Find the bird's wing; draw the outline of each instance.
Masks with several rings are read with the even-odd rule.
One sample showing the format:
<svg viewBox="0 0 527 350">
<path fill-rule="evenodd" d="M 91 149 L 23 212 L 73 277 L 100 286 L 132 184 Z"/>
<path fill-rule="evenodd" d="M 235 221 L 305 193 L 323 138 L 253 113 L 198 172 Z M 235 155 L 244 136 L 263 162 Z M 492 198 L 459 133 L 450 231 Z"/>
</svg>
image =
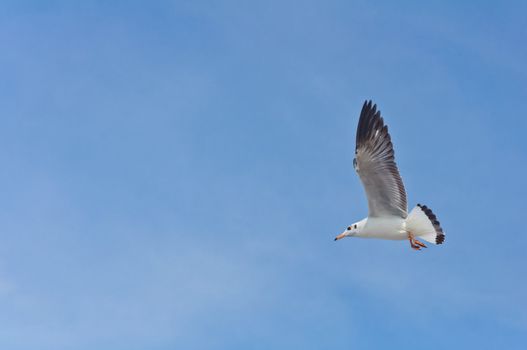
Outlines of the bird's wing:
<svg viewBox="0 0 527 350">
<path fill-rule="evenodd" d="M 369 216 L 373 217 L 388 216 L 397 216 L 407 218 L 407 202 L 405 189 L 394 158 L 394 151 L 388 129 L 375 105 L 370 101 L 365 101 L 360 116 L 357 130 L 354 166 L 363 184 L 368 200 Z"/>
</svg>

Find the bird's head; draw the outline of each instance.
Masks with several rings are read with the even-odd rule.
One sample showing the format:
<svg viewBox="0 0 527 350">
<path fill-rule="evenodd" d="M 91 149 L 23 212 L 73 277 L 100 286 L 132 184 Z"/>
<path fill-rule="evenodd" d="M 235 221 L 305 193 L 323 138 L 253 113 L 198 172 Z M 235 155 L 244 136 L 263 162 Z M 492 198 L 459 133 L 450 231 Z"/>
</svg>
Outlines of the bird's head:
<svg viewBox="0 0 527 350">
<path fill-rule="evenodd" d="M 351 237 L 355 235 L 359 232 L 363 225 L 363 222 L 361 221 L 348 226 L 345 230 L 345 231 L 335 237 L 335 241 L 339 240 L 346 237 Z"/>
</svg>

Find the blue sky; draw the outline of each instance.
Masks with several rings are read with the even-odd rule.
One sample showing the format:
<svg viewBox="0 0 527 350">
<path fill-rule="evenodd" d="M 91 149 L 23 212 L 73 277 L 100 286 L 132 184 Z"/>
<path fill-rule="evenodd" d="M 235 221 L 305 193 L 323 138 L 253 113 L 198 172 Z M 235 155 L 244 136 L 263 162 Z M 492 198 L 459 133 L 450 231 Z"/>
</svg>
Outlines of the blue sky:
<svg viewBox="0 0 527 350">
<path fill-rule="evenodd" d="M 520 2 L 475 2 L 263 1 L 90 1 L 4 1 L 0 3 L 0 181 L 0 349 L 362 349 L 524 348 L 527 338 L 526 232 L 524 228 L 527 164 L 525 103 L 527 96 L 526 6 Z M 371 97 L 379 106 L 391 130 L 398 164 L 407 187 L 410 206 L 424 202 L 436 212 L 447 235 L 445 245 L 414 253 L 406 242 L 348 239 L 334 243 L 333 236 L 368 213 L 363 190 L 352 168 L 355 129 L 362 102 Z"/>
</svg>

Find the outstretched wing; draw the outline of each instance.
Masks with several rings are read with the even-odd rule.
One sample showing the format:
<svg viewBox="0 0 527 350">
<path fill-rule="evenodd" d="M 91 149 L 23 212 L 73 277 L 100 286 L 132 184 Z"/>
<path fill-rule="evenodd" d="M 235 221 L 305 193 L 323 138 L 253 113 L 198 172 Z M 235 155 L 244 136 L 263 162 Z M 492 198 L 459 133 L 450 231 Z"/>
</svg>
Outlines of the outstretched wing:
<svg viewBox="0 0 527 350">
<path fill-rule="evenodd" d="M 357 130 L 354 166 L 363 184 L 367 197 L 370 217 L 391 216 L 407 217 L 407 202 L 405 189 L 394 158 L 394 151 L 388 129 L 375 105 L 370 101 L 365 101 L 360 116 Z"/>
</svg>

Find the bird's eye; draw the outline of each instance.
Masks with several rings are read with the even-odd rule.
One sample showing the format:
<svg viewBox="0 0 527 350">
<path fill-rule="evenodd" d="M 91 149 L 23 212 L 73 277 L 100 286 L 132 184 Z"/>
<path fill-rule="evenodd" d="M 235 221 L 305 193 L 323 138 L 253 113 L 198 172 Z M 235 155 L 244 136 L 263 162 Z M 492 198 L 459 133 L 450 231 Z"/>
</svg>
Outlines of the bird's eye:
<svg viewBox="0 0 527 350">
<path fill-rule="evenodd" d="M 357 227 L 356 223 L 354 226 L 354 229 L 358 228 Z"/>
<path fill-rule="evenodd" d="M 349 231 L 352 229 L 351 226 L 346 229 Z"/>
</svg>

